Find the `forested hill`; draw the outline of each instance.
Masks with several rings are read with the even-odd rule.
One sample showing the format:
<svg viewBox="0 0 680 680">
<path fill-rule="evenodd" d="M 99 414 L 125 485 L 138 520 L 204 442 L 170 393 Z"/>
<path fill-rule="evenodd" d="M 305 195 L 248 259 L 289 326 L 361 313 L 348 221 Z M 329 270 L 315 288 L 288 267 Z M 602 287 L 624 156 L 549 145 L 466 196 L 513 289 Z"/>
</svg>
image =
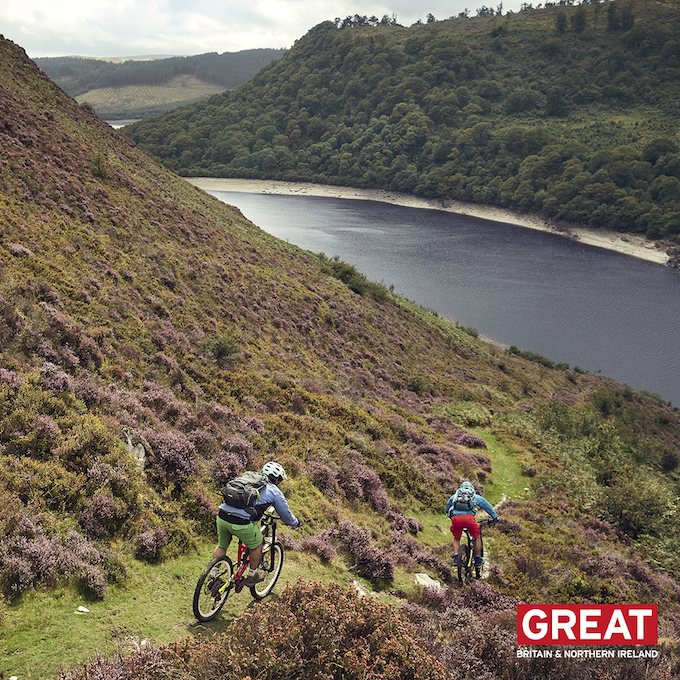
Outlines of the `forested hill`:
<svg viewBox="0 0 680 680">
<path fill-rule="evenodd" d="M 358 22 L 325 22 L 312 29 L 281 58 L 240 89 L 132 126 L 127 134 L 180 175 L 266 178 L 390 189 L 426 196 L 504 206 L 561 220 L 677 241 L 680 230 L 680 161 L 678 133 L 680 112 L 680 25 L 678 4 L 649 0 L 556 6 L 499 16 L 483 7 L 476 15 L 406 27 Z"/>
<path fill-rule="evenodd" d="M 499 680 L 610 678 L 617 680 L 668 680 L 680 670 L 680 523 L 680 412 L 656 396 L 636 392 L 607 378 L 500 349 L 362 277 L 353 267 L 272 238 L 229 206 L 190 185 L 65 94 L 15 44 L 0 39 L 0 677 L 88 680 L 247 677 L 346 680 L 385 676 L 392 680 L 484 677 Z M 229 478 L 277 459 L 289 474 L 282 488 L 303 525 L 297 532 L 281 527 L 287 555 L 274 598 L 254 605 L 246 592 L 233 596 L 217 622 L 196 627 L 190 606 L 195 580 L 213 552 L 219 489 Z M 516 606 L 520 603 L 656 603 L 660 612 L 656 659 L 517 659 Z M 496 507 L 502 521 L 486 530 L 487 577 L 464 589 L 454 585 L 449 524 L 442 505 L 465 477 Z M 414 584 L 422 572 L 439 583 L 439 589 Z M 377 596 L 359 598 L 355 584 Z"/>
<path fill-rule="evenodd" d="M 189 75 L 207 83 L 228 89 L 236 88 L 249 80 L 262 68 L 283 55 L 285 49 L 253 49 L 236 52 L 208 53 L 194 56 L 151 59 L 132 59 L 119 62 L 82 57 L 39 58 L 34 61 L 50 78 L 74 98 L 88 91 L 101 88 L 143 85 L 152 86 L 165 85 L 178 76 Z"/>
</svg>

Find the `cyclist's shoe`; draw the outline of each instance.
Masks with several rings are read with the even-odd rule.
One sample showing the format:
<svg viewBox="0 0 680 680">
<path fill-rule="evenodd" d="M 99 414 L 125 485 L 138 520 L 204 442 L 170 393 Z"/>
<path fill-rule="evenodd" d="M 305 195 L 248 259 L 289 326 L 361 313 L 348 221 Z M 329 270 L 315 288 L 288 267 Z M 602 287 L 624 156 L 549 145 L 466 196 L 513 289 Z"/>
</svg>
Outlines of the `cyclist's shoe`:
<svg viewBox="0 0 680 680">
<path fill-rule="evenodd" d="M 477 579 L 481 578 L 481 574 L 483 570 L 484 558 L 480 557 L 475 557 L 475 576 Z"/>
<path fill-rule="evenodd" d="M 210 586 L 210 592 L 214 599 L 220 596 L 219 589 L 226 583 L 222 579 L 218 577 L 213 582 Z"/>
<path fill-rule="evenodd" d="M 247 587 L 251 587 L 256 585 L 265 579 L 264 571 L 257 570 L 255 574 L 247 576 L 244 580 L 243 585 Z"/>
<path fill-rule="evenodd" d="M 458 562 L 458 556 L 457 554 L 453 556 L 453 562 L 454 566 L 457 566 Z"/>
</svg>

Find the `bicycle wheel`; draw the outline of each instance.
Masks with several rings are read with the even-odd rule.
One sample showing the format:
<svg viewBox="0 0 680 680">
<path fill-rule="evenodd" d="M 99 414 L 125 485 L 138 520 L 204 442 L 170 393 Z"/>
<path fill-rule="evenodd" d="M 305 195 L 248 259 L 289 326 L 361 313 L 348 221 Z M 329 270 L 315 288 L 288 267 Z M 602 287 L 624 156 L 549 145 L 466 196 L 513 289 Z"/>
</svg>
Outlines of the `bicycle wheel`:
<svg viewBox="0 0 680 680">
<path fill-rule="evenodd" d="M 458 580 L 460 584 L 464 583 L 466 579 L 467 569 L 470 558 L 470 553 L 468 545 L 464 544 L 460 546 L 458 558 L 457 570 Z"/>
<path fill-rule="evenodd" d="M 193 612 L 196 618 L 203 623 L 209 621 L 217 616 L 231 591 L 232 585 L 233 563 L 227 556 L 215 558 L 208 564 L 199 578 L 195 590 L 193 600 Z M 217 567 L 218 571 L 217 577 L 211 576 L 212 567 Z M 221 586 L 227 585 L 222 591 Z"/>
<path fill-rule="evenodd" d="M 265 547 L 260 565 L 260 569 L 264 571 L 265 579 L 254 586 L 250 588 L 252 596 L 258 601 L 269 595 L 276 583 L 281 572 L 284 552 L 282 544 L 277 541 L 270 547 Z"/>
</svg>

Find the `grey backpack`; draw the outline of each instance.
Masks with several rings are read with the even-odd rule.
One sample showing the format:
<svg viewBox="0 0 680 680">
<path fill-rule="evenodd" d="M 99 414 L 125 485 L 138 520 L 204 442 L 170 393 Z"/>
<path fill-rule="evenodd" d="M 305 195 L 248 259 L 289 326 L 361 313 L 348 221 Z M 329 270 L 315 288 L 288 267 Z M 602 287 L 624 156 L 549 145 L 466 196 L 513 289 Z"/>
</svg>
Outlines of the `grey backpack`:
<svg viewBox="0 0 680 680">
<path fill-rule="evenodd" d="M 229 481 L 222 489 L 222 495 L 225 503 L 233 507 L 245 510 L 252 518 L 257 517 L 258 513 L 254 507 L 256 502 L 260 497 L 260 490 L 269 482 L 269 478 L 262 473 L 258 472 L 248 471 Z"/>
</svg>

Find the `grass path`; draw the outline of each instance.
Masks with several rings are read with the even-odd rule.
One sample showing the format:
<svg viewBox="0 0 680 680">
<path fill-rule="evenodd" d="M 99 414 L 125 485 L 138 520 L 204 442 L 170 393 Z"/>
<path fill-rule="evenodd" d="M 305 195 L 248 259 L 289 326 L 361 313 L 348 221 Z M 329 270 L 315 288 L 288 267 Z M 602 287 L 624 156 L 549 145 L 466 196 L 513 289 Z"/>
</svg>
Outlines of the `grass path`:
<svg viewBox="0 0 680 680">
<path fill-rule="evenodd" d="M 488 448 L 484 452 L 492 461 L 492 473 L 488 481 L 483 484 L 484 490 L 484 496 L 494 507 L 502 501 L 509 498 L 520 499 L 526 496 L 529 489 L 528 478 L 522 474 L 522 466 L 517 454 L 509 449 L 492 434 L 481 430 L 473 430 L 473 432 L 485 440 Z"/>
</svg>

